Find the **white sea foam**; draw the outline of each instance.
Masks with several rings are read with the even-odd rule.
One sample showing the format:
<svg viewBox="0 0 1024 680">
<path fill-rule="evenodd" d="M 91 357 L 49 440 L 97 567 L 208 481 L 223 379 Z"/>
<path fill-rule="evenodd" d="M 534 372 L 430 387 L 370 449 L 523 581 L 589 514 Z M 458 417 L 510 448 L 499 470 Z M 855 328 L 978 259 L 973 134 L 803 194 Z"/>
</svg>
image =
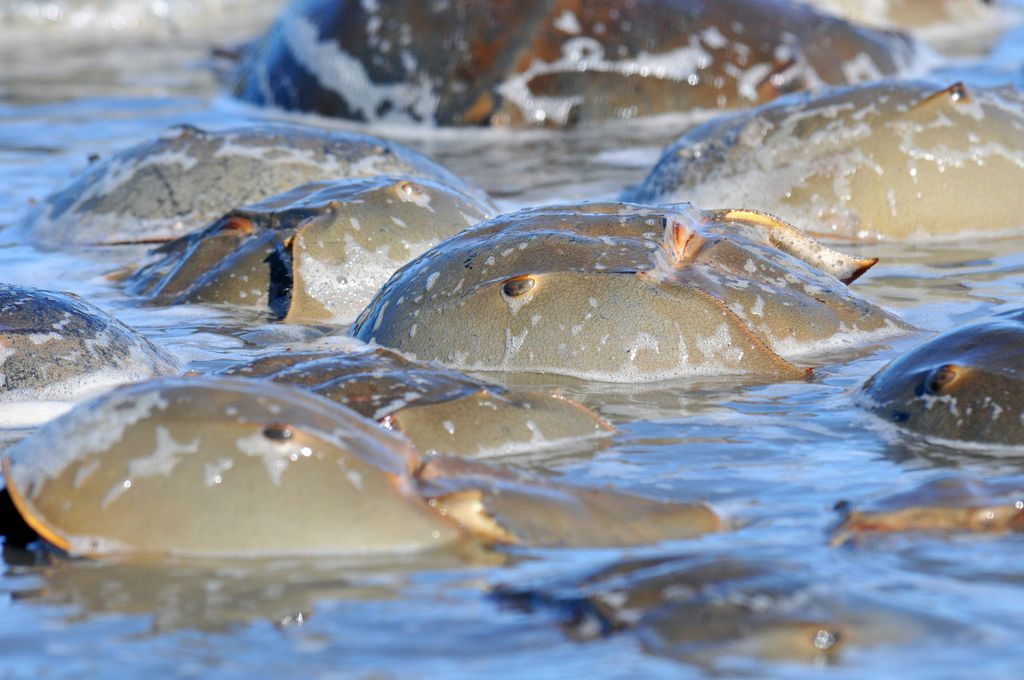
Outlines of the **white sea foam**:
<svg viewBox="0 0 1024 680">
<path fill-rule="evenodd" d="M 344 99 L 350 110 L 369 121 L 396 119 L 408 120 L 411 115 L 420 120 L 432 121 L 437 105 L 437 97 L 428 78 L 417 82 L 375 83 L 359 59 L 341 49 L 331 40 L 320 41 L 318 26 L 296 13 L 287 13 L 280 18 L 282 34 L 296 60 L 315 76 L 321 85 Z M 378 112 L 386 101 L 395 104 L 383 117 Z"/>
<path fill-rule="evenodd" d="M 11 429 L 35 426 L 41 425 L 68 412 L 75 406 L 75 402 L 63 401 L 33 400 L 25 401 L 10 401 L 0 402 L 0 429 Z"/>
<path fill-rule="evenodd" d="M 345 234 L 343 250 L 345 254 L 343 263 L 333 263 L 309 254 L 300 255 L 297 269 L 300 274 L 305 292 L 330 312 L 334 323 L 343 324 L 351 323 L 372 299 L 374 295 L 402 263 L 389 258 L 379 250 L 367 250 L 349 234 Z M 404 241 L 412 257 L 421 254 L 437 243 L 436 239 L 418 242 Z M 304 238 L 301 232 L 297 239 Z"/>
<path fill-rule="evenodd" d="M 562 45 L 562 57 L 549 63 L 536 58 L 525 71 L 511 76 L 497 87 L 497 92 L 520 108 L 527 120 L 537 123 L 552 122 L 558 125 L 565 125 L 574 106 L 583 101 L 582 95 L 560 97 L 535 95 L 528 85 L 535 77 L 547 74 L 586 71 L 614 73 L 667 79 L 682 83 L 712 58 L 701 45 L 699 36 L 691 36 L 689 45 L 662 53 L 640 53 L 631 59 L 617 60 L 606 57 L 603 46 L 596 39 L 586 36 L 568 38 Z"/>
</svg>

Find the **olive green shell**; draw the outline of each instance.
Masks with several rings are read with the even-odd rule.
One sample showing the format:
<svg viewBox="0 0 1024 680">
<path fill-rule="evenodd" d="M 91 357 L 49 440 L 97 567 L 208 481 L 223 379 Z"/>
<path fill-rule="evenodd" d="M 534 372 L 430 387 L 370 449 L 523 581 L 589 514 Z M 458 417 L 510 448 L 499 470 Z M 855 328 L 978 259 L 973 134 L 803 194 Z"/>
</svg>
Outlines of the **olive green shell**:
<svg viewBox="0 0 1024 680">
<path fill-rule="evenodd" d="M 236 377 L 158 379 L 118 389 L 74 409 L 13 446 L 3 458 L 3 469 L 11 499 L 26 523 L 46 541 L 74 555 L 180 555 L 202 557 L 270 557 L 286 555 L 373 555 L 462 546 L 467 537 L 486 544 L 541 545 L 626 545 L 690 537 L 725 528 L 725 523 L 704 504 L 657 501 L 609 491 L 578 488 L 445 456 L 422 457 L 403 439 L 350 410 L 310 392 L 266 381 Z"/>
<path fill-rule="evenodd" d="M 771 216 L 749 211 L 702 211 L 685 204 L 655 208 L 613 203 L 568 205 L 531 209 L 504 215 L 462 232 L 397 271 L 349 331 L 357 338 L 460 369 L 543 372 L 618 382 L 646 381 L 690 375 L 751 373 L 787 378 L 800 378 L 807 373 L 789 360 L 904 331 L 906 324 L 848 291 L 846 284 L 876 262 L 848 257 L 827 248 Z"/>
<path fill-rule="evenodd" d="M 1024 166 L 1019 160 L 1024 151 L 1024 101 L 1014 88 L 989 89 L 920 81 L 883 81 L 787 97 L 750 111 L 712 120 L 689 131 L 664 151 L 660 160 L 638 189 L 627 193 L 628 199 L 652 204 L 686 199 L 701 205 L 745 205 L 768 211 L 811 232 L 848 239 L 921 239 L 972 235 L 981 237 L 1022 226 Z"/>
<path fill-rule="evenodd" d="M 49 541 L 75 555 L 154 553 L 206 556 L 266 556 L 296 554 L 359 554 L 416 550 L 445 545 L 459 536 L 459 530 L 432 511 L 412 490 L 409 473 L 417 458 L 407 443 L 343 407 L 311 393 L 261 381 L 225 378 L 166 378 L 117 389 L 58 418 L 7 451 L 4 475 L 16 505 L 30 525 Z"/>
</svg>

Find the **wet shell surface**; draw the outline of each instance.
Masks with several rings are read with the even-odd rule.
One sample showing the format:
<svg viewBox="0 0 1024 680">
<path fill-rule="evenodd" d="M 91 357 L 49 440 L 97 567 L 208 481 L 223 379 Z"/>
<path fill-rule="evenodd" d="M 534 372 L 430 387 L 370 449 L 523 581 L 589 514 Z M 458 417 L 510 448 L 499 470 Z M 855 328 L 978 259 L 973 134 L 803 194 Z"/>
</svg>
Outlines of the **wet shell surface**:
<svg viewBox="0 0 1024 680">
<path fill-rule="evenodd" d="M 969 234 L 983 236 L 1023 225 L 1024 195 L 1018 189 L 1024 181 L 1024 110 L 1020 94 L 1011 88 L 993 89 L 943 86 L 930 82 L 883 82 L 835 89 L 816 95 L 793 95 L 753 110 L 710 121 L 691 130 L 665 150 L 657 165 L 637 190 L 627 192 L 628 199 L 652 204 L 686 199 L 702 205 L 742 205 L 767 210 L 814 233 L 850 238 L 921 239 Z"/>
<path fill-rule="evenodd" d="M 271 354 L 245 364 L 225 369 L 224 374 L 260 378 L 307 388 L 342 404 L 403 434 L 423 453 L 485 457 L 568 447 L 584 440 L 611 435 L 613 427 L 583 405 L 555 393 L 510 391 L 438 365 L 411 361 L 390 350 L 376 349 L 343 354 L 320 352 L 288 352 Z"/>
<path fill-rule="evenodd" d="M 435 181 L 404 176 L 383 175 L 365 178 L 307 184 L 231 211 L 208 226 L 156 249 L 157 260 L 141 269 L 128 281 L 131 290 L 165 304 L 200 302 L 263 307 L 290 323 L 350 323 L 394 271 L 435 244 L 497 212 L 490 203 Z"/>
<path fill-rule="evenodd" d="M 555 482 L 507 469 L 458 458 L 431 456 L 417 472 L 419 491 L 440 514 L 454 521 L 480 539 L 488 542 L 549 547 L 602 547 L 648 545 L 662 541 L 692 538 L 728 529 L 729 525 L 704 503 L 670 502 L 602 489 L 592 489 Z"/>
<path fill-rule="evenodd" d="M 394 1 L 380 4 L 349 0 L 296 0 L 290 4 L 242 67 L 235 94 L 250 102 L 364 121 L 397 120 L 448 125 L 565 125 L 595 119 L 630 118 L 667 112 L 752 106 L 788 91 L 867 80 L 903 71 L 914 59 L 915 47 L 905 36 L 861 28 L 801 5 L 765 0 L 652 0 L 584 2 L 573 0 L 496 3 L 468 0 L 449 2 Z"/>
<path fill-rule="evenodd" d="M 866 382 L 862 391 L 862 403 L 870 410 L 899 427 L 929 438 L 951 441 L 1024 446 L 1024 310 L 1015 310 L 952 329 L 915 348 L 883 368 Z"/>
<path fill-rule="evenodd" d="M 984 532 L 989 533 L 1024 532 L 1024 477 L 1019 476 L 987 480 L 974 479 L 960 474 L 945 474 L 906 491 L 895 493 L 859 507 L 852 507 L 845 501 L 836 507 L 845 514 L 833 537 L 833 543 L 838 545 L 857 541 L 873 534 L 931 531 L 952 532 Z"/>
<path fill-rule="evenodd" d="M 94 164 L 66 187 L 50 196 L 24 220 L 22 227 L 28 239 L 53 247 L 170 240 L 197 228 L 242 205 L 265 198 L 309 182 L 396 173 L 437 180 L 486 201 L 484 195 L 426 157 L 394 143 L 365 135 L 284 124 L 262 124 L 217 131 L 206 131 L 190 126 L 172 128 L 159 138 L 133 146 Z"/>
<path fill-rule="evenodd" d="M 612 382 L 648 381 L 697 374 L 749 373 L 795 379 L 808 373 L 789 360 L 901 332 L 907 325 L 849 292 L 846 285 L 876 262 L 848 257 L 821 245 L 795 228 L 768 215 L 747 211 L 703 211 L 686 204 L 657 208 L 613 203 L 568 205 L 525 210 L 495 218 L 455 236 L 396 272 L 349 331 L 354 337 L 461 369 L 556 373 Z"/>
<path fill-rule="evenodd" d="M 48 542 L 74 555 L 172 554 L 205 557 L 267 557 L 284 555 L 397 553 L 447 546 L 469 536 L 485 544 L 564 545 L 627 545 L 690 537 L 727 527 L 707 505 L 658 501 L 609 491 L 578 488 L 440 455 L 422 459 L 406 441 L 342 406 L 304 390 L 242 377 L 212 378 L 164 378 L 117 389 L 62 416 L 8 450 L 2 465 L 11 499 L 28 525 Z"/>
<path fill-rule="evenodd" d="M 169 553 L 205 556 L 266 556 L 290 554 L 356 554 L 417 550 L 447 544 L 460 534 L 455 527 L 438 516 L 412 491 L 409 473 L 417 456 L 406 442 L 347 409 L 311 393 L 261 381 L 232 378 L 167 378 L 118 389 L 80 406 L 8 450 L 4 472 L 12 498 L 29 524 L 49 542 L 78 556 L 111 553 Z"/>
<path fill-rule="evenodd" d="M 69 400 L 76 399 L 120 383 L 133 382 L 178 371 L 175 360 L 144 337 L 101 310 L 76 295 L 0 283 L 0 401 L 47 400 Z"/>
</svg>

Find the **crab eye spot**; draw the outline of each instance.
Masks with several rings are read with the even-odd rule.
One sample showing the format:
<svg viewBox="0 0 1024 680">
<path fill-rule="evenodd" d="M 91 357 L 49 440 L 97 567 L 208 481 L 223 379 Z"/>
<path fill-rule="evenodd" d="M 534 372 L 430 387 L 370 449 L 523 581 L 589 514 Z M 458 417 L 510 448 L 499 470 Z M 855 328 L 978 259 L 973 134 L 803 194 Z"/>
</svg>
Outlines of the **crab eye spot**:
<svg viewBox="0 0 1024 680">
<path fill-rule="evenodd" d="M 263 436 L 272 441 L 287 441 L 291 439 L 293 435 L 292 429 L 289 425 L 281 423 L 275 423 L 266 426 L 263 431 Z"/>
<path fill-rule="evenodd" d="M 926 390 L 932 394 L 939 394 L 947 387 L 957 379 L 958 375 L 957 367 L 951 364 L 946 364 L 934 370 L 928 377 L 926 381 Z"/>
<path fill-rule="evenodd" d="M 242 216 L 234 215 L 222 220 L 216 227 L 217 232 L 222 233 L 232 233 L 245 235 L 254 233 L 255 229 L 253 222 L 248 218 Z"/>
<path fill-rule="evenodd" d="M 397 189 L 401 196 L 412 197 L 422 193 L 422 191 L 418 186 L 411 182 L 407 181 L 402 181 L 397 185 Z"/>
<path fill-rule="evenodd" d="M 502 286 L 502 294 L 508 297 L 516 297 L 524 294 L 533 288 L 535 284 L 535 279 L 529 276 L 520 276 L 505 281 Z"/>
</svg>

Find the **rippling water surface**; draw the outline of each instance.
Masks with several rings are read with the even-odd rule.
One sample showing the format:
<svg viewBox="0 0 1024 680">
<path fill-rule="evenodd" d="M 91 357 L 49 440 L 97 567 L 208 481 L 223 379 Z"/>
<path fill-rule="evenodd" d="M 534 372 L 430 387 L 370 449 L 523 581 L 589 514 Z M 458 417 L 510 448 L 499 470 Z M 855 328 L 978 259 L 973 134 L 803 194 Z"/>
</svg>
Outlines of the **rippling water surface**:
<svg viewBox="0 0 1024 680">
<path fill-rule="evenodd" d="M 563 382 L 563 388 L 615 421 L 621 431 L 602 449 L 511 458 L 504 461 L 587 485 L 610 485 L 661 498 L 707 500 L 741 525 L 736 532 L 633 550 L 515 550 L 496 555 L 432 555 L 373 563 L 334 560 L 215 563 L 112 564 L 7 548 L 0 563 L 0 675 L 14 677 L 171 674 L 437 675 L 528 672 L 533 676 L 701 676 L 708 673 L 859 678 L 898 671 L 902 676 L 1017 676 L 1024 663 L 1020 632 L 1024 626 L 1024 536 L 898 537 L 851 548 L 829 547 L 832 507 L 840 499 L 859 501 L 914 485 L 950 467 L 985 476 L 1023 471 L 1020 453 L 951 450 L 902 435 L 853 405 L 856 386 L 895 355 L 933 332 L 1024 302 L 1024 235 L 986 242 L 902 246 L 867 244 L 853 248 L 883 259 L 856 287 L 861 294 L 926 330 L 922 334 L 817 361 L 814 380 L 770 385 L 727 379 L 634 386 Z M 214 46 L 230 48 L 260 30 L 276 3 L 258 0 L 133 4 L 147 11 L 124 15 L 128 2 L 91 3 L 100 9 L 78 30 L 69 30 L 70 16 L 0 14 L 0 226 L 12 224 L 28 207 L 86 167 L 90 154 L 106 155 L 182 121 L 215 128 L 284 114 L 249 109 L 220 95 Z M 624 559 L 666 557 L 747 560 L 791 585 L 779 601 L 829 602 L 829 613 L 865 621 L 860 634 L 837 655 L 804 663 L 776 661 L 736 649 L 673 652 L 648 635 L 625 632 L 583 640 L 564 606 L 496 597 L 503 592 L 558 585 Z M 652 121 L 609 124 L 571 132 L 371 129 L 424 151 L 463 176 L 474 178 L 509 208 L 568 199 L 608 198 L 642 178 L 663 147 L 694 121 L 672 116 Z M 119 290 L 105 275 L 141 253 L 122 249 L 105 253 L 45 253 L 17 243 L 0 244 L 0 280 L 79 292 L 203 370 L 216 367 L 286 340 L 293 346 L 316 341 L 313 334 L 209 307 L 145 308 Z M 1024 31 L 1012 28 L 987 58 L 937 62 L 939 76 L 977 84 L 1024 83 Z M 0 407 L 0 447 L 26 433 L 17 423 L 25 408 L 60 410 L 59 404 Z M 331 127 L 339 123 L 307 117 L 306 122 Z M 44 9 L 58 5 L 11 2 Z"/>
</svg>

